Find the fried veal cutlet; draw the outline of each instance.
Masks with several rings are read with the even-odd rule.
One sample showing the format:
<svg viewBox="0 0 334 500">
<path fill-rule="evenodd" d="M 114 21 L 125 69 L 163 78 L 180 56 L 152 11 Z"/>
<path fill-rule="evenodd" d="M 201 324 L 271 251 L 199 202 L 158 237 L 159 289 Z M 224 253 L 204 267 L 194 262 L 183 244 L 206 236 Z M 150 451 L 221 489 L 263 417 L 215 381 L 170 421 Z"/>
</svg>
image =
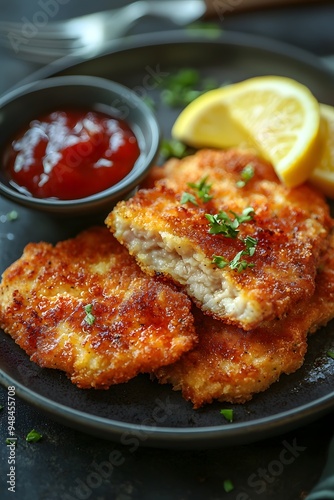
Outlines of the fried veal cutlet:
<svg viewBox="0 0 334 500">
<path fill-rule="evenodd" d="M 34 362 L 42 367 L 55 368 L 65 371 L 74 384 L 82 388 L 107 388 L 112 384 L 125 382 L 140 372 L 149 372 L 158 367 L 175 361 L 194 345 L 196 339 L 190 301 L 183 293 L 144 274 L 126 250 L 117 242 L 106 228 L 95 227 L 82 233 L 75 238 L 58 243 L 55 247 L 47 243 L 32 243 L 27 246 L 22 257 L 5 271 L 0 289 L 0 325 L 24 349 Z"/>
<path fill-rule="evenodd" d="M 334 236 L 331 247 L 323 263 L 323 270 L 318 273 L 316 280 L 316 291 L 312 298 L 294 307 L 284 319 L 264 323 L 258 328 L 246 332 L 234 326 L 207 317 L 198 309 L 194 310 L 196 330 L 199 336 L 199 342 L 193 350 L 185 354 L 174 364 L 157 370 L 156 375 L 160 382 L 173 384 L 175 390 L 182 390 L 184 398 L 191 401 L 196 408 L 215 399 L 235 403 L 242 403 L 251 399 L 254 394 L 265 390 L 284 373 L 288 374 L 294 372 L 302 365 L 307 348 L 307 334 L 312 333 L 334 317 Z"/>
<path fill-rule="evenodd" d="M 216 318 L 249 330 L 254 328 L 264 321 L 283 316 L 295 304 L 312 296 L 315 288 L 315 277 L 320 256 L 328 244 L 328 236 L 332 223 L 324 197 L 311 187 L 306 185 L 290 189 L 281 184 L 269 163 L 249 152 L 234 150 L 227 151 L 203 150 L 182 160 L 171 160 L 164 168 L 166 178 L 156 182 L 155 188 L 139 190 L 133 198 L 119 203 L 105 221 L 117 239 L 126 246 L 145 272 L 162 276 L 180 285 L 204 312 Z"/>
</svg>

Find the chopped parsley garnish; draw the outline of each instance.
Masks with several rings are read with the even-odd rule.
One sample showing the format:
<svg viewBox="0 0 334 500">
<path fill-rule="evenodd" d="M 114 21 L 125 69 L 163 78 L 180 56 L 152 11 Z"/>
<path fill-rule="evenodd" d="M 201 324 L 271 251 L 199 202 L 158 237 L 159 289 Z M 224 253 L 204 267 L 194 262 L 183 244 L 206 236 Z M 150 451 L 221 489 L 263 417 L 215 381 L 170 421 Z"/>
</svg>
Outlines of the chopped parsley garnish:
<svg viewBox="0 0 334 500">
<path fill-rule="evenodd" d="M 224 480 L 223 487 L 224 487 L 224 491 L 227 493 L 231 492 L 234 488 L 234 486 L 231 480 L 227 479 L 228 480 Z"/>
<path fill-rule="evenodd" d="M 247 268 L 251 268 L 255 266 L 255 264 L 240 258 L 243 256 L 253 256 L 256 250 L 257 240 L 250 236 L 248 236 L 243 240 L 247 249 L 238 252 L 231 261 L 227 261 L 224 257 L 215 255 L 213 255 L 212 259 L 212 263 L 216 265 L 221 269 L 228 265 L 232 270 L 236 270 L 237 272 L 241 272 Z"/>
<path fill-rule="evenodd" d="M 169 139 L 171 140 L 164 139 L 161 144 L 160 151 L 161 156 L 165 159 L 172 157 L 178 158 L 182 158 L 188 155 L 188 149 L 186 145 L 180 141 L 179 141 L 175 139 Z"/>
<path fill-rule="evenodd" d="M 254 263 L 246 261 L 247 260 L 241 260 L 241 256 L 247 254 L 245 251 L 241 251 L 236 254 L 236 255 L 229 263 L 229 267 L 233 270 L 235 270 L 240 273 L 241 272 L 249 267 L 250 268 L 254 267 L 255 265 Z"/>
<path fill-rule="evenodd" d="M 17 220 L 19 216 L 17 211 L 15 210 L 13 210 L 5 214 L 0 215 L 0 221 L 1 223 L 10 222 Z"/>
<path fill-rule="evenodd" d="M 233 413 L 233 409 L 221 409 L 220 412 L 220 414 L 224 416 L 227 421 L 232 422 L 233 422 L 233 417 L 234 417 Z"/>
<path fill-rule="evenodd" d="M 92 313 L 92 304 L 87 304 L 89 305 L 86 305 L 84 309 L 85 309 L 86 315 L 85 320 L 90 326 L 94 324 L 95 320 L 95 316 Z"/>
<path fill-rule="evenodd" d="M 225 211 L 218 212 L 220 213 L 214 215 L 210 214 L 205 215 L 210 224 L 210 234 L 222 234 L 227 237 L 232 238 L 236 238 L 239 232 L 238 228 L 241 223 L 252 220 L 253 218 L 254 209 L 252 207 L 248 207 L 244 209 L 241 215 L 237 215 L 237 214 L 231 211 L 229 212 L 235 217 L 232 220 Z"/>
<path fill-rule="evenodd" d="M 226 212 L 222 211 L 215 215 L 209 214 L 205 215 L 210 224 L 209 234 L 221 234 L 226 237 L 235 239 L 238 236 L 240 224 L 252 220 L 254 215 L 254 210 L 251 206 L 243 210 L 241 216 L 231 211 L 229 212 L 235 217 L 232 220 Z M 246 248 L 237 253 L 231 261 L 226 260 L 224 256 L 212 255 L 212 263 L 218 266 L 218 268 L 222 269 L 228 265 L 233 270 L 235 270 L 240 273 L 247 268 L 251 268 L 255 266 L 255 264 L 240 258 L 243 256 L 253 256 L 257 245 L 257 240 L 248 235 L 243 241 Z"/>
<path fill-rule="evenodd" d="M 238 252 L 236 256 L 231 260 L 229 264 L 230 268 L 240 273 L 249 267 L 254 267 L 254 263 L 250 262 L 250 263 L 245 260 L 240 260 L 242 255 L 243 255 L 243 252 Z"/>
<path fill-rule="evenodd" d="M 240 176 L 241 178 L 240 180 L 236 182 L 237 187 L 241 188 L 245 186 L 253 177 L 255 172 L 254 173 L 254 168 L 252 164 L 253 163 L 248 163 L 241 172 Z"/>
<path fill-rule="evenodd" d="M 197 192 L 197 196 L 205 203 L 209 201 L 213 198 L 209 193 L 210 190 L 212 185 L 207 183 L 207 181 L 208 177 L 206 175 L 204 178 L 197 183 L 188 183 L 188 186 L 195 190 Z"/>
<path fill-rule="evenodd" d="M 217 214 L 205 214 L 206 219 L 209 221 L 209 233 L 216 235 L 220 234 L 228 238 L 236 239 L 238 237 L 240 224 L 253 220 L 255 210 L 251 207 L 246 207 L 240 215 L 230 210 L 231 217 L 227 212 L 222 211 Z M 228 266 L 239 273 L 248 268 L 253 268 L 255 264 L 241 258 L 245 256 L 253 257 L 258 240 L 248 235 L 243 241 L 245 249 L 238 252 L 232 260 L 228 261 L 224 256 L 218 255 L 213 255 L 211 262 L 216 265 L 220 270 Z M 204 176 L 198 183 L 186 183 L 195 193 L 183 192 L 180 202 L 181 204 L 190 203 L 198 206 L 198 198 L 205 203 L 211 200 L 213 196 L 209 194 L 212 185 L 207 182 L 208 177 Z"/>
<path fill-rule="evenodd" d="M 7 213 L 6 217 L 7 221 L 13 221 L 18 219 L 18 212 L 14 210 L 13 210 L 8 213 Z"/>
<path fill-rule="evenodd" d="M 188 203 L 188 202 L 193 204 L 197 206 L 198 204 L 196 200 L 196 198 L 193 194 L 186 192 L 185 191 L 182 195 L 180 203 L 183 204 Z"/>
<path fill-rule="evenodd" d="M 244 239 L 245 247 L 246 245 L 246 249 L 243 254 L 244 255 L 246 255 L 253 256 L 255 252 L 258 241 L 257 239 L 250 236 L 248 236 Z"/>
<path fill-rule="evenodd" d="M 329 350 L 327 353 L 327 355 L 333 359 L 334 359 L 334 350 Z"/>
<path fill-rule="evenodd" d="M 34 429 L 28 433 L 26 437 L 26 441 L 29 442 L 38 442 L 42 437 L 42 435 L 35 430 Z"/>
<path fill-rule="evenodd" d="M 217 88 L 218 85 L 216 81 L 212 79 L 201 79 L 199 72 L 196 70 L 191 68 L 187 68 L 181 70 L 165 79 L 162 84 L 164 88 L 161 93 L 161 98 L 163 103 L 171 107 L 186 106 L 200 95 L 210 90 Z"/>
<path fill-rule="evenodd" d="M 192 188 L 198 198 L 205 203 L 209 202 L 213 197 L 209 193 L 212 185 L 207 183 L 207 176 L 206 176 L 197 183 L 188 183 L 187 185 Z M 187 192 L 183 192 L 181 199 L 181 204 L 189 202 L 193 203 L 194 205 L 198 205 L 196 197 L 192 194 Z"/>
<path fill-rule="evenodd" d="M 216 255 L 213 255 L 212 258 L 212 263 L 216 265 L 217 265 L 218 268 L 222 269 L 228 265 L 229 263 L 224 257 Z"/>
<path fill-rule="evenodd" d="M 227 237 L 232 238 L 236 238 L 239 231 L 237 230 L 239 223 L 237 219 L 231 220 L 226 212 L 222 211 L 215 215 L 209 214 L 205 215 L 210 224 L 210 231 L 209 229 L 210 234 L 222 234 Z"/>
</svg>

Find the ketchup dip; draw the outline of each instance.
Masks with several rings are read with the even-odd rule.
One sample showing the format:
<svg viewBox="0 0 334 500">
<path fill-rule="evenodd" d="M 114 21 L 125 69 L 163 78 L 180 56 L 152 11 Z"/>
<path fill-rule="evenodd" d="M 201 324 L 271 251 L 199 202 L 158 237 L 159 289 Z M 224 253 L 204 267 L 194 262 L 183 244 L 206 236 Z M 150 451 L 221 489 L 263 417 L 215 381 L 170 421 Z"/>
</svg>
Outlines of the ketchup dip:
<svg viewBox="0 0 334 500">
<path fill-rule="evenodd" d="M 25 194 L 40 198 L 49 198 L 63 200 L 70 200 L 83 198 L 100 192 L 116 184 L 131 171 L 140 153 L 137 140 L 133 132 L 125 122 L 99 111 L 76 109 L 55 110 L 55 111 L 32 120 L 28 126 L 17 134 L 5 149 L 3 158 L 5 171 L 12 187 Z"/>
</svg>

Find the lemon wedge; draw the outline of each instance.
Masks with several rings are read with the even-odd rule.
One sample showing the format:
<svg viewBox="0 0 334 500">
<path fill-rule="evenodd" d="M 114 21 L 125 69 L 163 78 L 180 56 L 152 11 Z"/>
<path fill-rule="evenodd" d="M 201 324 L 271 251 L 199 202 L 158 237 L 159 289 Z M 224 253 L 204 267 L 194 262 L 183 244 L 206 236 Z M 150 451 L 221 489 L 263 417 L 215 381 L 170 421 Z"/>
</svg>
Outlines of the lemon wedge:
<svg viewBox="0 0 334 500">
<path fill-rule="evenodd" d="M 316 186 L 326 195 L 334 199 L 334 107 L 324 104 L 320 104 L 322 135 L 322 150 L 319 161 L 317 162 L 316 167 L 313 171 L 310 178 L 310 182 Z"/>
<path fill-rule="evenodd" d="M 278 76 L 260 76 L 207 92 L 192 102 L 181 112 L 172 129 L 172 137 L 197 148 L 208 147 L 226 148 L 245 145 L 255 147 L 258 152 L 272 163 L 280 179 L 288 186 L 292 187 L 302 183 L 309 178 L 316 163 L 321 146 L 320 121 L 320 107 L 318 101 L 307 87 L 292 79 Z"/>
</svg>

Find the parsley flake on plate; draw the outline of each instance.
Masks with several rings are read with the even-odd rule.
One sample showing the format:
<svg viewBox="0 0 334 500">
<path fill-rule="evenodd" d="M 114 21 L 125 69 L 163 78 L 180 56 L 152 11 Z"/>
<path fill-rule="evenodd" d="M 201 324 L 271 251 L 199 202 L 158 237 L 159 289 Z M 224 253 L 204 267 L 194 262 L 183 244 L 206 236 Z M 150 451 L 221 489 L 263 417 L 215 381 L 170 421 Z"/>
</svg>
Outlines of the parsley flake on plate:
<svg viewBox="0 0 334 500">
<path fill-rule="evenodd" d="M 227 421 L 231 423 L 232 422 L 233 422 L 234 415 L 233 413 L 233 409 L 221 409 L 220 412 L 220 414 L 224 416 Z"/>
<path fill-rule="evenodd" d="M 160 151 L 161 156 L 166 160 L 172 157 L 181 159 L 182 158 L 188 155 L 188 149 L 186 145 L 180 141 L 179 141 L 175 139 L 166 140 L 168 139 L 163 139 L 161 144 Z"/>
<path fill-rule="evenodd" d="M 27 434 L 26 439 L 27 442 L 38 442 L 42 437 L 42 435 L 35 430 L 33 429 Z"/>
<path fill-rule="evenodd" d="M 161 93 L 161 99 L 164 104 L 170 107 L 186 106 L 187 105 L 205 92 L 212 90 L 218 87 L 218 83 L 211 78 L 202 78 L 197 70 L 192 68 L 185 68 L 166 78 L 162 83 L 163 89 Z"/>
<path fill-rule="evenodd" d="M 234 486 L 231 480 L 227 479 L 228 480 L 224 480 L 223 487 L 224 487 L 224 491 L 227 493 L 231 492 L 234 488 Z"/>
</svg>

